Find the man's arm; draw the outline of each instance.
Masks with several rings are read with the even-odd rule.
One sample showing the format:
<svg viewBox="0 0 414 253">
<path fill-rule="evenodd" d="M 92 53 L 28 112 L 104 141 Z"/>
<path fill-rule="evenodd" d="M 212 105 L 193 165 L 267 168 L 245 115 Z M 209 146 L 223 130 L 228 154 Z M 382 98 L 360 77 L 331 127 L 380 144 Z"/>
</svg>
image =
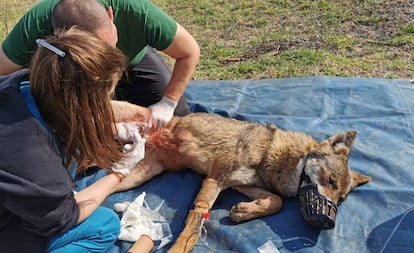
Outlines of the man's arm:
<svg viewBox="0 0 414 253">
<path fill-rule="evenodd" d="M 0 47 L 0 75 L 5 75 L 16 71 L 22 68 L 22 66 L 16 64 L 9 59 L 5 54 L 2 47 Z"/>
<path fill-rule="evenodd" d="M 190 80 L 198 62 L 200 55 L 200 50 L 199 46 L 195 40 L 189 32 L 184 29 L 181 25 L 177 24 L 177 31 L 175 37 L 173 41 L 168 48 L 163 51 L 165 53 L 176 60 L 173 70 L 171 78 L 165 91 L 163 95 L 177 102 L 183 94 Z"/>
</svg>

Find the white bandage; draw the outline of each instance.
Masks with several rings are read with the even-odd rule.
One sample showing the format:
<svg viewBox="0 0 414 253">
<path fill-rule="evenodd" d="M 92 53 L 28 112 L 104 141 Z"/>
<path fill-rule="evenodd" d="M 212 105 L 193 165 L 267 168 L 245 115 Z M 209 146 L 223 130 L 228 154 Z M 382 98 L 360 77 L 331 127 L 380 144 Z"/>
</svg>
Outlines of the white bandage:
<svg viewBox="0 0 414 253">
<path fill-rule="evenodd" d="M 163 202 L 156 208 L 152 210 L 148 208 L 144 199 L 147 193 L 143 192 L 132 203 L 128 202 L 116 203 L 114 206 L 115 211 L 123 213 L 121 220 L 121 232 L 117 239 L 133 242 L 137 241 L 142 235 L 147 235 L 154 241 L 159 241 L 158 249 L 164 246 L 172 240 L 172 234 L 168 223 L 163 216 L 158 213 L 158 210 L 161 206 Z"/>
</svg>

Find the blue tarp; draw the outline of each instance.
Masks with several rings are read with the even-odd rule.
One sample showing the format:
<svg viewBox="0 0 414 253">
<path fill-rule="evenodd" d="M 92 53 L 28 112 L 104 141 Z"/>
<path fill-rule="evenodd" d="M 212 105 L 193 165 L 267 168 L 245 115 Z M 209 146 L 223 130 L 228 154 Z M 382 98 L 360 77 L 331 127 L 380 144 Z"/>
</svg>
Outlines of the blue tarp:
<svg viewBox="0 0 414 253">
<path fill-rule="evenodd" d="M 222 191 L 211 212 L 210 218 L 205 224 L 207 234 L 197 242 L 193 252 L 258 252 L 257 248 L 267 243 L 272 243 L 279 252 L 400 252 L 414 252 L 414 86 L 405 80 L 396 80 L 315 76 L 280 79 L 228 81 L 192 81 L 186 92 L 192 111 L 201 111 L 219 114 L 237 119 L 267 123 L 271 122 L 281 128 L 307 132 L 319 141 L 341 131 L 354 129 L 358 132 L 349 160 L 352 169 L 373 177 L 372 182 L 355 189 L 339 207 L 335 228 L 331 230 L 320 230 L 308 227 L 304 222 L 295 199 L 285 199 L 283 209 L 277 214 L 238 224 L 229 221 L 228 216 L 231 206 L 241 201 L 248 201 L 246 197 L 232 190 Z M 163 200 L 166 200 L 160 212 L 170 223 L 175 239 L 184 226 L 185 218 L 201 185 L 204 176 L 187 170 L 176 173 L 164 173 L 138 188 L 127 192 L 114 194 L 105 201 L 104 205 L 111 208 L 115 203 L 133 199 L 143 191 L 147 192 L 147 202 L 154 207 Z M 97 171 L 77 180 L 79 190 L 103 175 L 103 171 Z M 114 253 L 125 252 L 130 244 L 119 241 L 109 252 Z M 172 245 L 170 244 L 155 252 L 164 252 Z"/>
</svg>

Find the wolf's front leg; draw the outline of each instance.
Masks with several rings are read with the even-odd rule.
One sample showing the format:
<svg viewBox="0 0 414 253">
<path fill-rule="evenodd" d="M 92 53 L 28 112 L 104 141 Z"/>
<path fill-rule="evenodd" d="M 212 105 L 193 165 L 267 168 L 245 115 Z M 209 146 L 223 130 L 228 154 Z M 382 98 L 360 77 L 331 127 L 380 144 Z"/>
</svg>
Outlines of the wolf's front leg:
<svg viewBox="0 0 414 253">
<path fill-rule="evenodd" d="M 239 222 L 253 219 L 255 218 L 273 214 L 277 212 L 281 209 L 282 205 L 282 200 L 279 196 L 272 193 L 264 189 L 256 187 L 246 186 L 237 186 L 232 188 L 236 190 L 254 200 L 250 202 L 241 202 L 234 206 L 232 208 L 230 212 L 230 219 L 236 222 Z"/>
<path fill-rule="evenodd" d="M 130 121 L 139 122 L 148 122 L 148 120 L 151 114 L 151 112 L 148 108 L 140 106 L 124 101 L 111 100 L 111 105 L 114 113 L 115 121 L 118 122 L 132 122 Z"/>
<path fill-rule="evenodd" d="M 190 211 L 187 217 L 185 227 L 177 239 L 174 245 L 169 249 L 168 253 L 184 253 L 189 252 L 193 248 L 197 241 L 200 235 L 201 228 L 203 224 L 203 219 L 205 219 L 209 216 L 206 217 L 222 189 L 222 188 L 216 180 L 211 178 L 206 178 L 203 182 L 201 189 L 197 196 L 197 197 L 194 203 L 195 205 L 195 209 Z"/>
<path fill-rule="evenodd" d="M 120 192 L 132 189 L 148 181 L 157 175 L 163 172 L 164 170 L 163 166 L 159 163 L 154 161 L 150 161 L 147 155 L 143 160 L 138 163 L 137 167 L 130 171 L 130 172 L 117 186 L 114 192 Z"/>
</svg>

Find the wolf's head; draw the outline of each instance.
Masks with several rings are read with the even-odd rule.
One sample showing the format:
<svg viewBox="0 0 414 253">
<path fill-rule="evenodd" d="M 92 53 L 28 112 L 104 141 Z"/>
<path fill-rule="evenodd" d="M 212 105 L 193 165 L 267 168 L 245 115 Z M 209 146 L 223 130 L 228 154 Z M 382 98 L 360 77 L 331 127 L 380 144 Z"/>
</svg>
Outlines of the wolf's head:
<svg viewBox="0 0 414 253">
<path fill-rule="evenodd" d="M 351 170 L 348 164 L 348 159 L 350 150 L 356 135 L 356 131 L 348 131 L 339 133 L 320 143 L 317 148 L 310 151 L 301 162 L 299 166 L 302 170 L 302 174 L 297 193 L 300 203 L 300 207 L 305 220 L 308 224 L 322 228 L 333 228 L 337 210 L 337 206 L 341 203 L 354 188 L 370 181 L 370 177 Z"/>
</svg>

